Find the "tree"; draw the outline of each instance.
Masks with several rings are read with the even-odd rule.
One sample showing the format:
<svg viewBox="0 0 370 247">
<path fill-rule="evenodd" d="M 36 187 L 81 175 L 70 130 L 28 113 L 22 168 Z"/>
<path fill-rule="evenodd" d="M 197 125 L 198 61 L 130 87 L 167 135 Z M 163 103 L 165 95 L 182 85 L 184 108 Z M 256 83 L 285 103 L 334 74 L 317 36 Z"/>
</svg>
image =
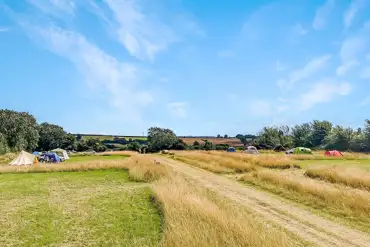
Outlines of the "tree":
<svg viewBox="0 0 370 247">
<path fill-rule="evenodd" d="M 82 136 L 81 134 L 77 134 L 76 139 L 77 141 L 81 141 L 83 137 Z"/>
<path fill-rule="evenodd" d="M 217 138 L 221 138 L 221 135 L 219 134 L 218 133 Z"/>
<path fill-rule="evenodd" d="M 225 133 L 224 138 L 228 138 L 228 135 L 226 134 Z"/>
<path fill-rule="evenodd" d="M 312 145 L 310 141 L 310 138 L 312 134 L 312 128 L 310 124 L 308 123 L 302 123 L 304 124 L 294 126 L 292 129 L 292 137 L 293 145 L 296 147 L 312 147 Z"/>
<path fill-rule="evenodd" d="M 205 140 L 203 147 L 203 149 L 209 151 L 209 150 L 213 150 L 214 149 L 213 144 L 214 143 L 207 141 L 209 140 Z"/>
<path fill-rule="evenodd" d="M 178 150 L 185 150 L 187 145 L 186 144 L 182 139 L 178 139 L 178 140 L 173 146 L 171 149 Z"/>
<path fill-rule="evenodd" d="M 51 124 L 45 122 L 40 125 L 40 132 L 39 130 L 40 138 L 38 144 L 38 149 L 42 151 L 46 151 L 58 148 L 61 148 L 64 140 L 65 140 L 66 133 L 62 127 L 57 125 Z"/>
<path fill-rule="evenodd" d="M 15 152 L 23 150 L 33 151 L 37 147 L 37 143 L 39 139 L 39 134 L 38 125 L 36 121 L 35 117 L 26 112 L 19 112 L 8 110 L 0 110 L 0 132 L 2 135 L 3 141 L 6 140 L 6 145 L 10 150 Z"/>
<path fill-rule="evenodd" d="M 63 140 L 62 143 L 61 148 L 68 150 L 75 150 L 76 148 L 76 137 L 70 133 L 65 135 Z"/>
<path fill-rule="evenodd" d="M 312 143 L 312 146 L 317 147 L 321 146 L 324 144 L 324 140 L 326 136 L 328 136 L 332 128 L 332 123 L 331 123 L 328 121 L 324 121 L 314 120 L 311 124 L 312 130 L 312 134 L 310 138 L 310 142 Z"/>
<path fill-rule="evenodd" d="M 194 141 L 193 146 L 195 150 L 199 150 L 200 148 L 200 143 L 198 141 Z"/>
<path fill-rule="evenodd" d="M 137 151 L 138 153 L 141 149 L 141 145 L 137 142 L 133 141 L 135 142 L 131 142 L 127 145 L 128 149 L 128 150 L 133 151 Z"/>
<path fill-rule="evenodd" d="M 4 135 L 0 133 L 0 155 L 5 154 L 8 152 L 9 152 L 9 148 L 7 144 L 7 141 Z"/>
<path fill-rule="evenodd" d="M 328 149 L 336 149 L 341 151 L 345 151 L 350 150 L 351 144 L 356 135 L 356 132 L 351 128 L 344 128 L 341 126 L 336 126 L 336 127 L 332 129 L 330 133 L 326 136 L 325 141 L 327 150 Z"/>
<path fill-rule="evenodd" d="M 148 142 L 149 150 L 152 152 L 157 152 L 164 149 L 170 149 L 178 140 L 177 136 L 175 134 L 172 130 L 168 129 L 155 127 L 151 127 L 148 131 Z"/>
</svg>

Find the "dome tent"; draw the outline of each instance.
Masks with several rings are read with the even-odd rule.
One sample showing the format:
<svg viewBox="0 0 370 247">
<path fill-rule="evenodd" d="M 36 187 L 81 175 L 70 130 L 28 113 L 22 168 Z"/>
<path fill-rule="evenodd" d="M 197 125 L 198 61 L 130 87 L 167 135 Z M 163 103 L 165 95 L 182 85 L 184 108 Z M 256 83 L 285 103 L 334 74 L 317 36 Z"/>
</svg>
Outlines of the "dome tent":
<svg viewBox="0 0 370 247">
<path fill-rule="evenodd" d="M 35 156 L 34 155 L 24 151 L 22 151 L 18 156 L 9 163 L 9 165 L 16 166 L 29 165 L 33 165 L 31 164 L 37 163 L 37 160 Z"/>
<path fill-rule="evenodd" d="M 55 153 L 60 157 L 61 157 L 65 160 L 66 160 L 70 159 L 66 150 L 64 150 L 59 148 L 57 149 L 52 150 L 50 151 Z"/>
<path fill-rule="evenodd" d="M 233 147 L 229 147 L 227 150 L 227 152 L 236 152 L 236 149 Z"/>
<path fill-rule="evenodd" d="M 336 150 L 329 150 L 325 152 L 325 156 L 335 156 L 339 157 L 344 155 L 340 152 L 341 151 Z"/>
<path fill-rule="evenodd" d="M 248 146 L 245 151 L 245 153 L 252 154 L 259 154 L 259 153 L 256 147 L 252 146 Z"/>
</svg>

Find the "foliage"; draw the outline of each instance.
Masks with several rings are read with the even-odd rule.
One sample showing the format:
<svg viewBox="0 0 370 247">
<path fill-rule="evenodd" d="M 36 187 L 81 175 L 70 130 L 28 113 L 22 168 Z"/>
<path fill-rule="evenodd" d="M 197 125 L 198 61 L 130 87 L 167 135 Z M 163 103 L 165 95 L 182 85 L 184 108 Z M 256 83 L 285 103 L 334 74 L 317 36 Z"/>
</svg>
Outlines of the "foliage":
<svg viewBox="0 0 370 247">
<path fill-rule="evenodd" d="M 57 125 L 46 123 L 42 123 L 40 126 L 40 130 L 39 132 L 40 136 L 38 144 L 38 149 L 42 151 L 46 151 L 61 147 L 65 138 L 66 134 L 66 133 L 62 127 Z"/>
<path fill-rule="evenodd" d="M 39 134 L 38 125 L 34 117 L 28 113 L 24 112 L 19 112 L 8 110 L 0 110 L 0 132 L 6 140 L 7 144 L 6 146 L 12 151 L 18 152 L 16 151 L 26 150 L 31 151 L 37 147 L 37 143 L 39 138 Z"/>
<path fill-rule="evenodd" d="M 148 143 L 149 151 L 153 152 L 157 152 L 161 150 L 167 149 L 171 149 L 172 148 L 174 144 L 178 142 L 178 138 L 172 130 L 163 128 L 155 127 L 150 127 L 148 131 Z"/>
<path fill-rule="evenodd" d="M 328 149 L 336 149 L 342 151 L 346 151 L 351 149 L 351 144 L 356 134 L 354 130 L 351 128 L 344 128 L 341 126 L 337 126 L 332 129 L 332 131 L 326 136 L 325 141 L 327 150 Z"/>
<path fill-rule="evenodd" d="M 75 142 L 77 141 L 75 136 L 74 135 L 69 133 L 65 135 L 63 140 L 62 143 L 61 148 L 65 149 L 66 150 L 75 150 L 76 148 L 77 143 Z"/>
<path fill-rule="evenodd" d="M 4 135 L 0 133 L 0 155 L 4 154 L 8 152 L 9 152 L 9 150 L 6 139 Z"/>
<path fill-rule="evenodd" d="M 322 146 L 324 143 L 324 141 L 325 137 L 329 135 L 332 129 L 332 123 L 331 123 L 328 121 L 323 121 L 315 120 L 311 123 L 312 129 L 312 131 L 310 140 L 313 146 L 316 147 Z"/>
<path fill-rule="evenodd" d="M 312 126 L 308 123 L 302 123 L 304 124 L 294 126 L 292 129 L 292 135 L 293 145 L 296 147 L 312 147 L 312 145 L 310 141 L 310 139 L 312 131 Z"/>
</svg>

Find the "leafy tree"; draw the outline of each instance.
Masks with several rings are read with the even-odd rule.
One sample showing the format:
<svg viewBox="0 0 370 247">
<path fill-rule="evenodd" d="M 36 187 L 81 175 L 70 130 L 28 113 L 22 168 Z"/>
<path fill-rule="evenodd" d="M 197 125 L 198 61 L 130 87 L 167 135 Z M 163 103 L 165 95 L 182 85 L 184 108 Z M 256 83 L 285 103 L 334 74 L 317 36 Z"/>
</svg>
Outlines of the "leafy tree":
<svg viewBox="0 0 370 247">
<path fill-rule="evenodd" d="M 171 149 L 178 150 L 185 150 L 187 145 L 186 144 L 182 139 L 178 139 L 178 140 L 173 146 Z"/>
<path fill-rule="evenodd" d="M 65 135 L 63 140 L 62 143 L 61 148 L 68 150 L 75 150 L 76 148 L 77 143 L 75 142 L 77 141 L 75 136 L 69 133 Z"/>
<path fill-rule="evenodd" d="M 152 152 L 157 152 L 161 150 L 168 149 L 170 149 L 178 140 L 177 136 L 175 134 L 172 130 L 168 129 L 161 128 L 155 127 L 150 127 L 148 131 L 148 142 L 149 150 Z"/>
<path fill-rule="evenodd" d="M 213 150 L 214 149 L 213 144 L 214 143 L 207 141 L 209 140 L 205 140 L 203 147 L 203 149 L 209 151 L 209 150 Z"/>
<path fill-rule="evenodd" d="M 225 133 L 224 138 L 228 138 L 228 135 L 226 134 Z"/>
<path fill-rule="evenodd" d="M 294 126 L 292 129 L 292 137 L 293 145 L 297 147 L 301 146 L 302 147 L 312 147 L 312 143 L 311 145 L 310 140 L 312 133 L 312 128 L 310 124 L 308 123 L 302 123 L 304 124 Z"/>
<path fill-rule="evenodd" d="M 317 147 L 321 146 L 324 144 L 324 140 L 326 136 L 328 136 L 332 128 L 332 123 L 331 123 L 328 121 L 324 121 L 314 120 L 311 124 L 312 130 L 312 134 L 310 138 L 310 142 L 312 143 L 312 146 Z"/>
<path fill-rule="evenodd" d="M 131 142 L 127 145 L 128 149 L 129 150 L 134 151 L 138 151 L 136 152 L 140 151 L 141 147 L 141 145 L 137 142 L 133 141 L 135 142 Z"/>
<path fill-rule="evenodd" d="M 6 146 L 12 151 L 20 151 L 24 149 L 30 151 L 34 150 L 37 146 L 38 138 L 39 140 L 38 125 L 34 117 L 28 113 L 24 112 L 19 112 L 8 110 L 0 110 L 0 132 L 6 140 Z"/>
<path fill-rule="evenodd" d="M 332 131 L 326 136 L 325 141 L 327 150 L 328 149 L 336 149 L 341 151 L 345 151 L 350 150 L 351 144 L 353 140 L 356 135 L 356 132 L 351 128 L 344 128 L 341 126 L 337 126 L 332 129 Z"/>
<path fill-rule="evenodd" d="M 264 127 L 260 133 L 259 132 L 259 137 L 256 141 L 257 146 L 259 146 L 263 147 L 267 149 L 272 149 L 276 147 L 276 146 L 280 144 L 280 132 L 279 128 L 275 127 Z"/>
<path fill-rule="evenodd" d="M 4 154 L 8 152 L 9 152 L 9 147 L 8 149 L 7 141 L 4 135 L 0 133 L 0 155 Z"/>
<path fill-rule="evenodd" d="M 217 138 L 221 138 L 221 135 L 219 134 L 218 133 Z"/>
<path fill-rule="evenodd" d="M 57 125 L 51 124 L 45 122 L 40 125 L 40 130 L 39 132 L 40 136 L 38 144 L 38 148 L 42 151 L 46 151 L 51 150 L 57 148 L 61 148 L 64 140 L 65 140 L 66 133 L 62 127 Z"/>
<path fill-rule="evenodd" d="M 195 150 L 199 150 L 200 148 L 200 143 L 198 141 L 194 141 L 193 146 Z"/>
</svg>

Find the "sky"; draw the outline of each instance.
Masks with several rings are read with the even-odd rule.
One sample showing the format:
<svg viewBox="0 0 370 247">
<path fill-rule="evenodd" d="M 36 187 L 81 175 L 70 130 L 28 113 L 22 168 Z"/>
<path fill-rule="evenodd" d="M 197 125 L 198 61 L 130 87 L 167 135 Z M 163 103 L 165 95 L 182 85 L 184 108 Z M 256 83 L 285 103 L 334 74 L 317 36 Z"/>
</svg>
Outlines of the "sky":
<svg viewBox="0 0 370 247">
<path fill-rule="evenodd" d="M 40 123 L 45 121 L 63 126 L 65 130 L 74 133 L 141 135 L 151 126 L 171 128 L 179 135 L 235 135 L 239 133 L 256 133 L 264 126 L 297 124 L 315 119 L 324 120 L 355 128 L 363 126 L 364 119 L 369 118 L 370 92 L 370 0 L 283 0 L 279 1 L 211 0 L 47 0 L 0 0 L 0 108 L 31 112 Z"/>
</svg>

